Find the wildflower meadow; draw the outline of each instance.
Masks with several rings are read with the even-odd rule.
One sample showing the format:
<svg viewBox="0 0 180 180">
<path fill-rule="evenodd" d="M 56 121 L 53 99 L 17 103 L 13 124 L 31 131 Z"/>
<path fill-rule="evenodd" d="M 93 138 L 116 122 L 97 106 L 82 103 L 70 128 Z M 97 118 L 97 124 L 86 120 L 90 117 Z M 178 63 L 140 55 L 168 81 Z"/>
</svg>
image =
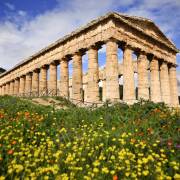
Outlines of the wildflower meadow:
<svg viewBox="0 0 180 180">
<path fill-rule="evenodd" d="M 0 180 L 9 179 L 34 179 L 81 180 L 81 179 L 88 180 L 94 179 L 101 180 L 140 179 L 180 179 L 180 113 L 178 109 L 171 109 L 162 104 L 157 104 L 142 101 L 130 106 L 118 103 L 110 107 L 106 104 L 96 109 L 86 108 L 79 108 L 71 105 L 65 110 L 61 109 L 56 111 L 55 107 L 35 105 L 28 100 L 23 100 L 19 98 L 6 96 L 0 97 Z"/>
</svg>

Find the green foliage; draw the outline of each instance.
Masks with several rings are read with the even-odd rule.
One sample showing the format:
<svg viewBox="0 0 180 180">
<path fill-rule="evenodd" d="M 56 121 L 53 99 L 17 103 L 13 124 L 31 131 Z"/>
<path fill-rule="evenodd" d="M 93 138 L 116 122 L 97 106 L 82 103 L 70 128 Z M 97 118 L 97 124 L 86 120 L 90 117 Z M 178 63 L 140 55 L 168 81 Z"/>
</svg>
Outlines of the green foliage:
<svg viewBox="0 0 180 180">
<path fill-rule="evenodd" d="M 155 104 L 151 102 L 142 100 L 134 105 L 129 106 L 125 104 L 119 103 L 112 106 L 107 102 L 101 107 L 93 110 L 89 108 L 82 108 L 76 107 L 69 101 L 60 97 L 55 98 L 70 108 L 57 110 L 52 107 L 48 107 L 32 104 L 30 100 L 23 100 L 16 97 L 4 96 L 0 98 L 0 178 L 13 179 L 17 178 L 22 179 L 26 178 L 33 179 L 69 179 L 136 179 L 167 179 L 171 177 L 178 178 L 180 173 L 179 168 L 180 150 L 180 114 L 178 109 L 169 109 L 164 103 Z"/>
</svg>

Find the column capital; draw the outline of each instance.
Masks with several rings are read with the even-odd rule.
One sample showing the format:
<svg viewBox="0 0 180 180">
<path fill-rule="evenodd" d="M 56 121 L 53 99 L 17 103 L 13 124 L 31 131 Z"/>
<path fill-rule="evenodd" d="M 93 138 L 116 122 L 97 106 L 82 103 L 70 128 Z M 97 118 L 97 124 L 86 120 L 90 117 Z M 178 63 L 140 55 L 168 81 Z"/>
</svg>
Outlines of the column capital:
<svg viewBox="0 0 180 180">
<path fill-rule="evenodd" d="M 97 50 L 101 49 L 102 46 L 97 44 L 94 44 L 90 46 L 86 49 L 88 50 L 92 49 Z"/>
<path fill-rule="evenodd" d="M 135 48 L 133 47 L 129 44 L 125 43 L 122 47 L 122 49 L 123 51 L 127 49 L 132 50 L 130 51 L 135 51 Z"/>
<path fill-rule="evenodd" d="M 64 57 L 60 59 L 59 61 L 60 65 L 61 63 L 67 61 L 68 63 L 68 58 L 66 57 Z"/>
<path fill-rule="evenodd" d="M 106 40 L 105 39 L 105 43 L 112 42 L 114 42 L 118 44 L 119 40 L 116 39 L 112 37 L 110 38 Z"/>
<path fill-rule="evenodd" d="M 33 70 L 33 72 L 38 73 L 41 71 L 39 70 L 41 69 L 37 68 Z"/>
<path fill-rule="evenodd" d="M 28 75 L 32 76 L 32 73 L 34 72 L 28 72 L 27 74 L 26 72 L 26 77 Z"/>
<path fill-rule="evenodd" d="M 47 69 L 49 65 L 47 64 L 45 64 L 40 67 L 40 68 Z"/>
<path fill-rule="evenodd" d="M 75 52 L 71 55 L 74 57 L 75 56 L 83 56 L 85 54 L 83 52 L 79 51 Z"/>
</svg>

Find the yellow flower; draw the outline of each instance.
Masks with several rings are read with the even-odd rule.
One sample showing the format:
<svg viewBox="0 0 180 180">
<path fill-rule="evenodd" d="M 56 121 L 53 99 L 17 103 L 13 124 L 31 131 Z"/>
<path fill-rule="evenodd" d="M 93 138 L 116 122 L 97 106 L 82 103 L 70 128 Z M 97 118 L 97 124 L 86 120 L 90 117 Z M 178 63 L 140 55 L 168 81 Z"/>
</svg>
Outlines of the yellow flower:
<svg viewBox="0 0 180 180">
<path fill-rule="evenodd" d="M 110 172 L 111 175 L 114 175 L 115 173 L 114 169 L 113 171 L 112 169 Z"/>
<path fill-rule="evenodd" d="M 95 165 L 95 167 L 100 165 L 100 163 L 97 159 L 93 164 L 94 167 Z"/>
<path fill-rule="evenodd" d="M 147 170 L 145 170 L 142 172 L 144 176 L 147 176 L 149 173 L 149 171 Z"/>
<path fill-rule="evenodd" d="M 174 175 L 174 179 L 178 179 L 176 180 L 180 179 L 180 174 L 175 173 L 177 174 Z"/>
<path fill-rule="evenodd" d="M 94 168 L 93 171 L 94 173 L 98 173 L 99 171 L 99 169 L 98 168 Z"/>
<path fill-rule="evenodd" d="M 4 176 L 0 176 L 0 180 L 5 180 L 5 177 Z"/>
<path fill-rule="evenodd" d="M 103 173 L 108 174 L 109 173 L 109 169 L 107 167 L 103 167 L 102 170 Z"/>
</svg>

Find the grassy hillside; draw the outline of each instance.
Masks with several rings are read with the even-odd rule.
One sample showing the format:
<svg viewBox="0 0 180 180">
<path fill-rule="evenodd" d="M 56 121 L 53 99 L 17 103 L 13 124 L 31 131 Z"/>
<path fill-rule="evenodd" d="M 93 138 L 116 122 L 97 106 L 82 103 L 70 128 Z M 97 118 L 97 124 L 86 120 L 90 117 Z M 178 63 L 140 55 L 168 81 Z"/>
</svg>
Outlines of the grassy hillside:
<svg viewBox="0 0 180 180">
<path fill-rule="evenodd" d="M 163 104 L 154 104 L 150 102 L 140 102 L 132 106 L 128 106 L 124 104 L 117 104 L 111 107 L 104 106 L 95 110 L 82 108 L 78 108 L 67 102 L 69 108 L 65 110 L 58 110 L 51 106 L 44 106 L 36 105 L 27 100 L 21 100 L 17 98 L 6 96 L 0 98 L 0 179 L 65 179 L 111 179 L 115 180 L 122 179 L 163 179 L 180 178 L 180 113 L 176 110 L 170 110 Z"/>
</svg>

